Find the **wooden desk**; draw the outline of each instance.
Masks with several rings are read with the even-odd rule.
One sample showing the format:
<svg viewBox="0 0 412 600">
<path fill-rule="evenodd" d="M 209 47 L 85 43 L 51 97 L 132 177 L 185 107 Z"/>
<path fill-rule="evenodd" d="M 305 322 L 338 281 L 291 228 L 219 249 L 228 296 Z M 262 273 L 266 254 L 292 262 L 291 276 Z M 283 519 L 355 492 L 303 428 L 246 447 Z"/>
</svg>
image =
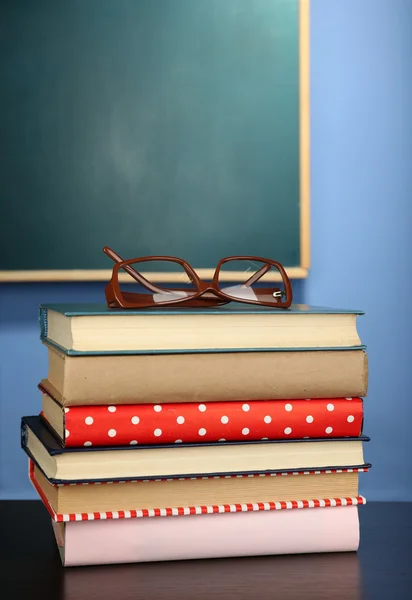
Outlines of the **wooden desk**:
<svg viewBox="0 0 412 600">
<path fill-rule="evenodd" d="M 39 501 L 5 501 L 0 503 L 0 580 L 3 599 L 68 600 L 178 600 L 277 600 L 362 600 L 410 600 L 412 596 L 412 503 L 370 503 L 360 508 L 362 544 L 358 553 L 326 554 L 213 560 L 71 568 L 62 568 L 53 537 L 48 515 Z"/>
</svg>

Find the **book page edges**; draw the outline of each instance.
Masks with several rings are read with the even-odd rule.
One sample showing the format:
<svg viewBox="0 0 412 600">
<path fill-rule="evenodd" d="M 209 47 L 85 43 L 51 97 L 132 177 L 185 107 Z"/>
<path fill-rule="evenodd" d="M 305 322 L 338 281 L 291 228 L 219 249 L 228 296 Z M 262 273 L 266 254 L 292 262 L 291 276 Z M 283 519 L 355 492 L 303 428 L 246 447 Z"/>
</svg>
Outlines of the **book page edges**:
<svg viewBox="0 0 412 600">
<path fill-rule="evenodd" d="M 69 354 L 76 352 L 82 353 L 105 352 L 113 353 L 209 351 L 269 350 L 293 348 L 340 348 L 359 347 L 361 343 L 356 326 L 356 315 L 350 314 L 273 315 L 269 314 L 245 315 L 240 314 L 226 315 L 173 315 L 165 316 L 159 315 L 121 316 L 67 317 L 50 309 L 48 313 L 48 332 L 46 341 Z"/>
</svg>

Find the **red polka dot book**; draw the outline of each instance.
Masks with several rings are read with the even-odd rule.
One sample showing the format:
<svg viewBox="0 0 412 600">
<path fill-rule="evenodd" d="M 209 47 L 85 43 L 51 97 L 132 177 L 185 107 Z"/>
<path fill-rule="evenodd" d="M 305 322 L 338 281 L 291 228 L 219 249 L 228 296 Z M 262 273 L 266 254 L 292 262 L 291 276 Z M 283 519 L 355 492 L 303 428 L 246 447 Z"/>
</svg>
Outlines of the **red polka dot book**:
<svg viewBox="0 0 412 600">
<path fill-rule="evenodd" d="M 371 467 L 364 459 L 363 400 L 367 393 L 367 354 L 357 332 L 356 321 L 361 312 L 295 305 L 285 311 L 234 303 L 213 309 L 177 309 L 113 310 L 101 305 L 42 305 L 39 314 L 41 339 L 47 349 L 49 364 L 47 376 L 39 385 L 42 401 L 38 416 L 22 418 L 22 447 L 29 457 L 29 478 L 51 517 L 60 557 L 64 566 L 315 552 L 354 551 L 360 543 L 358 509 L 366 501 L 359 493 L 359 477 Z"/>
<path fill-rule="evenodd" d="M 361 398 L 339 398 L 253 401 L 248 403 L 236 401 L 205 403 L 188 402 L 184 403 L 121 405 L 107 406 L 85 406 L 63 407 L 40 385 L 42 396 L 42 415 L 64 447 L 135 445 L 140 444 L 146 445 L 205 442 L 281 439 L 357 437 L 361 435 L 363 422 L 363 403 Z"/>
</svg>

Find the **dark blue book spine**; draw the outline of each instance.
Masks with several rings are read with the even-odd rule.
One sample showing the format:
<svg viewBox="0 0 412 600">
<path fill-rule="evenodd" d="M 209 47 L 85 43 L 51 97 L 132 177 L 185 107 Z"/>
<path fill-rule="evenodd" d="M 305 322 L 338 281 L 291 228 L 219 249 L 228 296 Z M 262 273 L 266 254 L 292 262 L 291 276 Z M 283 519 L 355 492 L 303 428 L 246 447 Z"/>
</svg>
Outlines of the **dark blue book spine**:
<svg viewBox="0 0 412 600">
<path fill-rule="evenodd" d="M 40 330 L 40 339 L 42 340 L 47 339 L 48 333 L 48 319 L 47 308 L 43 306 L 40 306 L 39 309 L 39 317 L 38 315 Z"/>
<path fill-rule="evenodd" d="M 21 435 L 21 446 L 25 451 L 27 447 L 28 434 L 28 430 L 27 425 L 22 418 L 20 431 Z"/>
</svg>

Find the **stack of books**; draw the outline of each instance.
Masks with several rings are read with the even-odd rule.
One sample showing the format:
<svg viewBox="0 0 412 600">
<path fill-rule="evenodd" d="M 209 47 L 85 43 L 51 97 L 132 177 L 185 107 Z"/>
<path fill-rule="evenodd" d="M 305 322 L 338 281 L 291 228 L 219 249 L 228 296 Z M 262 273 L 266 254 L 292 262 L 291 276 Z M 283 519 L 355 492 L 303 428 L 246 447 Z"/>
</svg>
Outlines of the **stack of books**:
<svg viewBox="0 0 412 600">
<path fill-rule="evenodd" d="M 293 305 L 288 311 L 235 303 L 208 309 L 166 308 L 131 310 L 109 309 L 104 305 L 45 305 L 40 307 L 41 338 L 48 348 L 48 378 L 41 381 L 42 403 L 41 415 L 22 417 L 22 447 L 29 456 L 29 477 L 52 518 L 56 540 L 64 566 L 205 558 L 357 550 L 359 542 L 358 505 L 365 502 L 358 489 L 359 472 L 369 470 L 363 456 L 363 398 L 367 391 L 367 355 L 357 333 L 356 320 L 360 312 Z"/>
</svg>

